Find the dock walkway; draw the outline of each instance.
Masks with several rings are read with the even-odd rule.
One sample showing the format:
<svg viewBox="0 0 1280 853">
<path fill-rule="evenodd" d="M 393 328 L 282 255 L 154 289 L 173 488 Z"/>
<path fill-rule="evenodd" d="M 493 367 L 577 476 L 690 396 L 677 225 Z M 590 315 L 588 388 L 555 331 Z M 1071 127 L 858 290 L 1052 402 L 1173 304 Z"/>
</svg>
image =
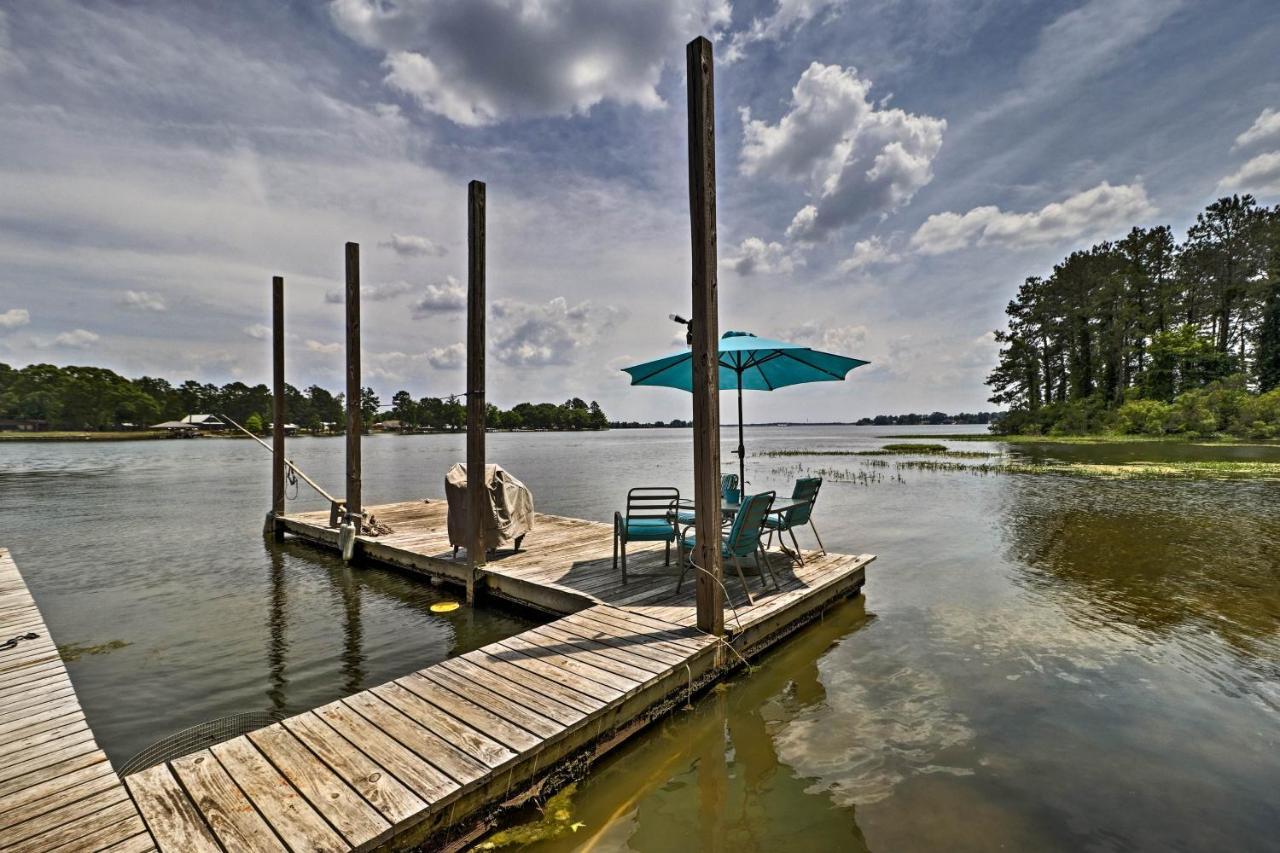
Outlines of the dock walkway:
<svg viewBox="0 0 1280 853">
<path fill-rule="evenodd" d="M 0 643 L 35 633 L 35 638 L 17 640 L 14 645 L 0 650 L 0 850 L 21 853 L 25 851 L 149 851 L 157 849 L 132 800 L 90 731 L 56 647 L 15 562 L 5 549 L 0 548 Z"/>
<path fill-rule="evenodd" d="M 560 616 L 550 623 L 256 731 L 131 775 L 125 781 L 162 851 L 325 850 L 460 846 L 490 828 L 493 816 L 574 777 L 598 757 L 732 668 L 862 586 L 865 567 L 874 557 L 806 553 L 804 566 L 773 553 L 781 591 L 761 592 L 759 577 L 748 577 L 757 601 L 748 605 L 736 578 L 725 581 L 737 612 L 726 610 L 727 643 L 696 630 L 693 582 L 676 594 L 674 577 L 665 575 L 662 545 L 629 548 L 629 584 L 613 569 L 610 525 L 541 514 L 524 550 L 491 560 L 477 586 L 487 593 Z M 434 577 L 461 581 L 466 562 L 454 559 L 447 540 L 445 501 L 435 499 L 368 508 L 393 533 L 359 539 L 358 556 Z M 328 511 L 288 515 L 280 521 L 288 532 L 326 548 L 337 549 L 337 531 L 328 527 Z"/>
</svg>

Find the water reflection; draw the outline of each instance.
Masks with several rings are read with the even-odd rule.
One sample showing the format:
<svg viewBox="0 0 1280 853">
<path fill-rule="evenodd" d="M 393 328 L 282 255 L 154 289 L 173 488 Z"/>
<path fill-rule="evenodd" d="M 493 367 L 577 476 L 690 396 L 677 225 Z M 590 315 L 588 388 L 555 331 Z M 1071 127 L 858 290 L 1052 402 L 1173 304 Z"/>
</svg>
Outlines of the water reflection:
<svg viewBox="0 0 1280 853">
<path fill-rule="evenodd" d="M 861 598 L 832 609 L 824 619 L 792 637 L 771 653 L 751 672 L 699 699 L 691 710 L 679 711 L 659 724 L 654 734 L 637 738 L 597 765 L 579 790 L 571 818 L 561 830 L 527 848 L 535 850 L 653 850 L 686 849 L 733 851 L 777 849 L 778 839 L 785 836 L 791 849 L 868 850 L 851 805 L 834 803 L 829 796 L 808 793 L 813 781 L 794 770 L 777 754 L 775 734 L 788 714 L 826 706 L 827 690 L 817 661 L 870 621 Z M 569 829 L 571 823 L 585 824 L 577 833 Z"/>
<path fill-rule="evenodd" d="M 267 693 L 271 711 L 278 716 L 283 716 L 288 704 L 286 696 L 287 679 L 286 672 L 286 661 L 289 647 L 287 635 L 288 613 L 287 608 L 288 602 L 283 553 L 281 548 L 267 544 L 265 548 L 270 566 L 270 603 L 268 621 L 268 672 L 269 688 Z"/>
<path fill-rule="evenodd" d="M 334 572 L 337 576 L 334 590 L 341 595 L 343 618 L 343 650 L 342 657 L 343 693 L 354 693 L 362 690 L 365 683 L 364 663 L 366 658 L 362 647 L 363 633 L 361 619 L 360 587 L 357 582 L 352 567 L 343 565 Z"/>
<path fill-rule="evenodd" d="M 1085 633 L 1102 633 L 1089 645 L 1119 649 L 1177 640 L 1178 663 L 1233 696 L 1254 691 L 1253 681 L 1274 682 L 1280 675 L 1280 522 L 1274 510 L 1280 489 L 1265 483 L 1145 483 L 1025 477 L 1008 480 L 1000 517 L 1011 560 L 1018 568 L 1018 581 L 1035 596 L 1061 609 Z M 1242 680 L 1240 667 L 1252 674 Z"/>
</svg>

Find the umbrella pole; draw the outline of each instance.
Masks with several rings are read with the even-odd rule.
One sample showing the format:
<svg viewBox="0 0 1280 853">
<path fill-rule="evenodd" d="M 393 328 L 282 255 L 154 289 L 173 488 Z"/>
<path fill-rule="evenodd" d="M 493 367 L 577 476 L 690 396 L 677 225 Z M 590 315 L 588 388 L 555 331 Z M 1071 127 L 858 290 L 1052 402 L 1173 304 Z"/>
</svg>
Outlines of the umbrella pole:
<svg viewBox="0 0 1280 853">
<path fill-rule="evenodd" d="M 737 452 L 739 459 L 740 474 L 739 485 L 740 496 L 746 495 L 744 433 L 743 416 L 742 373 L 739 369 L 736 374 L 737 378 L 738 425 L 739 441 Z"/>
</svg>

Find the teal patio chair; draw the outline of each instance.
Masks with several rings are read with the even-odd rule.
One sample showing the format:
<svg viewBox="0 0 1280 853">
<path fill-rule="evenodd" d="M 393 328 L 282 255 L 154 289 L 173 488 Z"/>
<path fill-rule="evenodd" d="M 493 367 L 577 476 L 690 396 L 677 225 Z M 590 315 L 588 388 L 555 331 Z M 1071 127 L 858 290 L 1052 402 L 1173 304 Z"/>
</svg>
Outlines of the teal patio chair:
<svg viewBox="0 0 1280 853">
<path fill-rule="evenodd" d="M 775 497 L 774 491 L 744 497 L 731 527 L 727 533 L 722 534 L 721 547 L 721 557 L 732 561 L 749 603 L 754 604 L 740 561 L 747 556 L 752 556 L 760 573 L 762 589 L 767 589 L 764 576 L 767 571 L 775 590 L 781 590 L 764 549 L 763 538 L 764 522 L 768 515 Z M 680 590 L 689 564 L 684 555 L 696 547 L 696 537 L 686 529 L 679 540 L 678 561 L 681 566 L 681 572 L 677 586 L 677 594 Z"/>
<path fill-rule="evenodd" d="M 677 539 L 675 512 L 680 500 L 678 489 L 671 487 L 637 487 L 628 491 L 625 515 L 621 512 L 614 512 L 613 559 L 614 570 L 618 568 L 620 552 L 623 583 L 627 583 L 627 562 L 626 547 L 629 541 L 660 541 L 666 543 L 664 564 L 670 565 L 671 543 Z"/>
<path fill-rule="evenodd" d="M 798 478 L 793 489 L 792 499 L 803 502 L 790 509 L 768 517 L 764 523 L 771 543 L 775 532 L 781 540 L 783 532 L 789 534 L 795 548 L 794 554 L 799 564 L 804 565 L 804 560 L 794 532 L 795 528 L 808 524 L 817 540 L 820 553 L 826 553 L 812 519 L 812 513 L 822 482 L 822 478 Z"/>
<path fill-rule="evenodd" d="M 692 501 L 684 500 L 679 503 L 680 508 L 677 514 L 677 521 L 680 526 L 689 526 L 695 523 L 695 515 Z M 721 495 L 730 490 L 737 490 L 739 479 L 736 473 L 722 474 L 721 483 Z"/>
</svg>

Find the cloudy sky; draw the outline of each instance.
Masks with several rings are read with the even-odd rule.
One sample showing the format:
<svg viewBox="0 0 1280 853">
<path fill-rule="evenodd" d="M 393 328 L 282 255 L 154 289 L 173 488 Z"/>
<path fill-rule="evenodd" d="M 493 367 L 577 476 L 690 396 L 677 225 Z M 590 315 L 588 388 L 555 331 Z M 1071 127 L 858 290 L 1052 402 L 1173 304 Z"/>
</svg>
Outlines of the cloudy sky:
<svg viewBox="0 0 1280 853">
<path fill-rule="evenodd" d="M 1123 234 L 1131 224 L 1171 224 L 1180 232 L 1218 193 L 1253 191 L 1264 203 L 1280 202 L 1280 13 L 1273 0 L 1071 0 L 447 0 L 82 4 L 52 1 L 0 5 L 0 361 L 102 364 L 127 374 L 216 381 L 269 379 L 269 277 L 287 277 L 290 382 L 341 388 L 343 242 L 363 247 L 365 377 L 385 398 L 401 387 L 421 397 L 463 390 L 466 182 L 486 180 L 489 200 L 490 400 L 506 406 L 528 399 L 596 398 L 615 418 L 687 417 L 689 397 L 674 391 L 629 388 L 618 367 L 673 350 L 680 330 L 666 318 L 690 305 L 683 45 L 698 33 L 716 41 L 722 329 L 749 329 L 872 360 L 847 382 L 752 396 L 748 419 L 828 419 L 907 411 L 987 408 L 982 380 L 996 358 L 990 335 L 1018 283 L 1086 241 Z"/>
</svg>

